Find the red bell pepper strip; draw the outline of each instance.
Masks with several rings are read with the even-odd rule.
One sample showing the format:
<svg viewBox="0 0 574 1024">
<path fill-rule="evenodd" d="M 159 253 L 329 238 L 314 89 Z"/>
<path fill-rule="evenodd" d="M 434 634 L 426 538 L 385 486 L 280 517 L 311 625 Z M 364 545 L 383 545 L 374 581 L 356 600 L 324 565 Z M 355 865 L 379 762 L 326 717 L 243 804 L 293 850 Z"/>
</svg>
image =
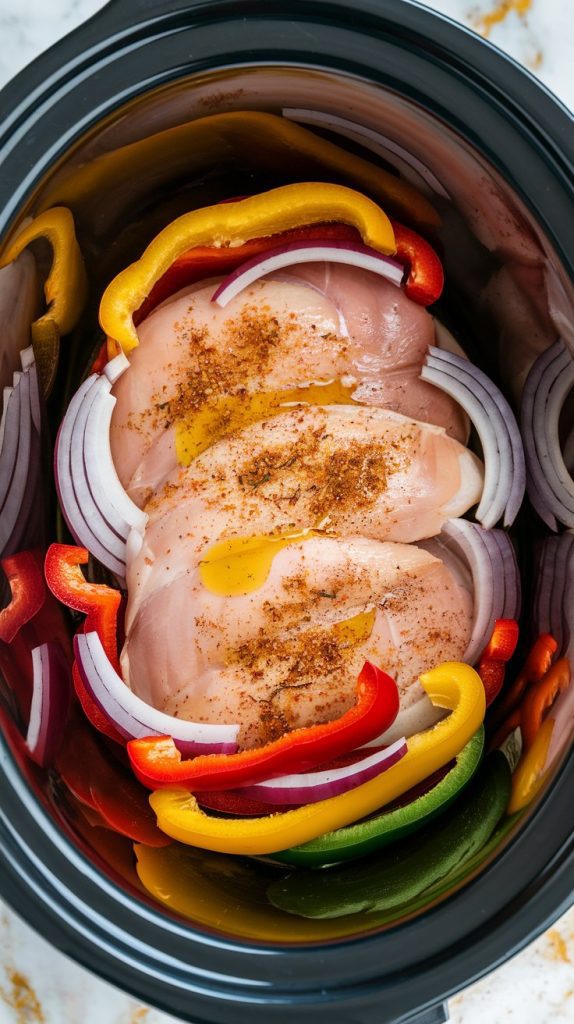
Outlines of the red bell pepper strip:
<svg viewBox="0 0 574 1024">
<path fill-rule="evenodd" d="M 330 223 L 292 229 L 275 235 L 253 239 L 235 248 L 196 247 L 181 255 L 153 287 L 147 299 L 134 316 L 134 324 L 141 323 L 155 307 L 182 288 L 210 277 L 222 277 L 232 272 L 244 262 L 283 243 L 324 239 L 354 243 L 361 242 L 360 234 L 350 225 Z M 426 306 L 436 302 L 441 295 L 444 283 L 444 274 L 441 261 L 432 246 L 417 233 L 395 221 L 391 221 L 397 246 L 396 259 L 405 265 L 407 274 L 404 286 L 406 295 L 414 302 Z"/>
<path fill-rule="evenodd" d="M 541 727 L 546 712 L 553 704 L 556 699 L 570 684 L 571 675 L 569 662 L 567 658 L 562 658 L 555 662 L 541 679 L 529 687 L 527 691 L 521 707 L 521 725 L 524 743 L 527 750 L 531 747 Z"/>
<path fill-rule="evenodd" d="M 514 654 L 518 642 L 519 630 L 517 621 L 508 619 L 497 619 L 495 623 L 492 635 L 488 644 L 480 658 L 477 670 L 482 680 L 485 690 L 486 703 L 487 707 L 496 699 L 503 685 L 505 674 L 505 665 Z"/>
<path fill-rule="evenodd" d="M 361 237 L 353 226 L 342 224 L 325 224 L 291 229 L 274 235 L 252 239 L 237 247 L 217 247 L 202 246 L 191 249 L 178 258 L 153 287 L 147 299 L 134 316 L 134 323 L 138 325 L 158 305 L 180 289 L 202 280 L 215 276 L 223 277 L 230 273 L 244 262 L 275 247 L 279 244 L 297 241 L 307 241 L 317 238 L 354 243 L 361 242 Z"/>
<path fill-rule="evenodd" d="M 88 562 L 88 552 L 85 548 L 55 543 L 50 546 L 46 554 L 45 565 L 45 574 L 47 583 L 55 597 L 68 607 L 87 616 L 84 625 L 85 631 L 97 631 L 107 656 L 117 670 L 119 666 L 117 646 L 117 620 L 121 597 L 120 592 L 106 585 L 90 583 L 83 575 L 80 566 Z"/>
<path fill-rule="evenodd" d="M 48 584 L 54 595 L 67 606 L 86 615 L 82 630 L 97 632 L 108 657 L 115 668 L 119 668 L 118 655 L 117 630 L 118 611 L 122 598 L 119 592 L 105 585 L 91 583 L 85 579 L 80 567 L 88 561 L 88 550 L 71 545 L 52 544 L 48 550 L 45 561 L 45 573 Z M 75 662 L 71 671 L 75 691 L 86 717 L 97 730 L 116 742 L 124 744 L 123 737 L 115 730 L 86 689 Z"/>
<path fill-rule="evenodd" d="M 41 608 L 45 600 L 46 592 L 41 565 L 41 555 L 37 552 L 27 550 L 19 552 L 3 559 L 1 564 L 11 589 L 11 601 L 0 613 L 0 640 L 9 643 L 13 641 L 21 627 L 31 620 Z"/>
<path fill-rule="evenodd" d="M 357 704 L 335 721 L 295 730 L 264 746 L 229 755 L 221 754 L 202 755 L 185 761 L 171 737 L 151 737 L 131 740 L 126 747 L 136 776 L 151 789 L 182 784 L 198 790 L 212 791 L 238 787 L 292 771 L 302 772 L 362 745 L 387 729 L 395 719 L 399 709 L 399 694 L 393 679 L 371 663 L 366 662 L 357 680 Z"/>
<path fill-rule="evenodd" d="M 441 261 L 432 246 L 416 232 L 391 219 L 396 245 L 396 259 L 405 265 L 408 271 L 404 286 L 407 297 L 416 303 L 425 306 L 430 305 L 437 301 L 442 293 L 444 285 L 444 273 Z"/>
<path fill-rule="evenodd" d="M 117 759 L 107 753 L 95 734 L 80 714 L 76 713 L 69 722 L 63 746 L 56 760 L 56 767 L 63 781 L 75 797 L 93 810 L 98 812 L 110 828 L 134 840 L 150 846 L 161 847 L 169 844 L 166 836 L 158 829 L 145 792 L 131 775 L 122 768 Z"/>
<path fill-rule="evenodd" d="M 531 683 L 540 681 L 550 667 L 553 656 L 557 649 L 557 642 L 551 635 L 544 633 L 537 638 L 528 654 L 523 668 L 517 676 L 509 690 L 505 695 L 496 710 L 496 721 L 500 722 L 506 715 L 518 705 L 527 688 Z"/>
</svg>

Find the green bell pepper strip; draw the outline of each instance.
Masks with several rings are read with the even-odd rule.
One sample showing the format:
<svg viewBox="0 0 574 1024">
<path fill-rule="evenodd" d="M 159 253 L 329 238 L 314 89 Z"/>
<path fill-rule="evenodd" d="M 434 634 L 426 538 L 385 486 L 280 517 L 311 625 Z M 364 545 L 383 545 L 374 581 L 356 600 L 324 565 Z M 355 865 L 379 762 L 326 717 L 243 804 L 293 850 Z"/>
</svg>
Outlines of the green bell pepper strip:
<svg viewBox="0 0 574 1024">
<path fill-rule="evenodd" d="M 437 823 L 417 844 L 405 843 L 387 855 L 371 857 L 360 866 L 352 865 L 325 871 L 309 871 L 297 872 L 271 884 L 266 892 L 270 901 L 278 909 L 306 918 L 327 919 L 361 913 L 374 913 L 398 908 L 411 901 L 457 870 L 487 843 L 507 808 L 511 790 L 511 775 L 508 761 L 498 750 L 488 757 L 469 795 L 447 822 Z"/>
<path fill-rule="evenodd" d="M 322 835 L 302 845 L 274 854 L 273 861 L 307 867 L 317 867 L 358 858 L 395 842 L 428 824 L 434 817 L 444 812 L 469 782 L 479 766 L 486 736 L 482 725 L 456 757 L 455 764 L 441 780 L 427 792 L 404 805 L 385 811 L 364 821 Z"/>
</svg>

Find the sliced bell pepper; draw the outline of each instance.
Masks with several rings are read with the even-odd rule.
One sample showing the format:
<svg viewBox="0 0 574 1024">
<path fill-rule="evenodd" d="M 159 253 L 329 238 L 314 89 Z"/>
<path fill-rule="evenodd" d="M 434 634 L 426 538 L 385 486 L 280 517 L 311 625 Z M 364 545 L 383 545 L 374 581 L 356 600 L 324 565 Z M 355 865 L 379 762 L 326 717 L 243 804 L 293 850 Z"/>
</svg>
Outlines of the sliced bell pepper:
<svg viewBox="0 0 574 1024">
<path fill-rule="evenodd" d="M 87 616 L 84 625 L 86 631 L 96 631 L 109 659 L 117 670 L 119 666 L 117 646 L 117 620 L 121 597 L 120 592 L 108 586 L 89 582 L 82 572 L 80 566 L 88 563 L 89 555 L 87 549 L 71 545 L 55 543 L 48 548 L 45 560 L 45 575 L 47 583 L 55 597 L 66 606 Z"/>
<path fill-rule="evenodd" d="M 73 169 L 44 191 L 44 202 L 49 205 L 64 204 L 87 210 L 97 209 L 109 197 L 119 220 L 125 213 L 125 203 L 113 203 L 112 194 L 129 191 L 136 199 L 148 191 L 151 182 L 156 186 L 169 188 L 175 179 L 198 180 L 216 167 L 232 172 L 262 173 L 272 180 L 321 178 L 340 181 L 363 190 L 390 208 L 395 215 L 425 228 L 436 227 L 442 220 L 428 198 L 406 180 L 289 120 L 273 114 L 250 110 L 237 110 L 197 118 L 116 149 Z"/>
<path fill-rule="evenodd" d="M 119 343 L 126 354 L 139 344 L 132 315 L 139 309 L 154 285 L 183 253 L 196 246 L 239 246 L 252 239 L 274 234 L 298 227 L 329 221 L 347 223 L 357 228 L 366 244 L 386 254 L 395 253 L 394 231 L 386 214 L 371 200 L 353 189 L 328 183 L 307 182 L 285 186 L 235 202 L 219 204 L 190 212 L 178 218 L 161 231 L 148 246 L 140 259 L 117 275 L 105 291 L 100 307 L 100 323 L 106 334 Z"/>
<path fill-rule="evenodd" d="M 528 654 L 523 668 L 519 673 L 510 688 L 496 708 L 495 719 L 498 723 L 512 710 L 518 705 L 524 693 L 529 685 L 541 679 L 549 669 L 554 655 L 557 649 L 557 642 L 551 635 L 546 633 L 540 635 L 534 643 Z"/>
<path fill-rule="evenodd" d="M 209 817 L 201 811 L 192 793 L 182 788 L 159 790 L 149 797 L 161 830 L 184 843 L 215 851 L 252 855 L 267 854 L 295 846 L 364 817 L 383 806 L 422 780 L 458 754 L 483 722 L 485 708 L 484 688 L 477 673 L 466 664 L 450 661 L 421 676 L 420 681 L 434 705 L 451 709 L 452 714 L 430 729 L 409 738 L 407 753 L 399 762 L 376 778 L 344 794 L 290 811 L 262 818 L 240 819 L 226 819 Z"/>
<path fill-rule="evenodd" d="M 253 239 L 237 247 L 197 246 L 181 255 L 154 285 L 140 308 L 134 315 L 134 324 L 139 324 L 162 302 L 181 289 L 202 280 L 215 276 L 224 277 L 245 262 L 283 243 L 316 239 L 355 243 L 361 240 L 356 228 L 346 224 L 326 223 L 300 227 L 278 234 Z M 404 285 L 405 293 L 414 302 L 427 306 L 437 301 L 441 294 L 444 282 L 444 274 L 441 261 L 431 245 L 418 234 L 391 219 L 395 236 L 397 260 L 405 265 L 406 277 Z M 111 359 L 117 353 L 114 349 L 106 353 Z M 95 363 L 92 370 L 97 368 Z"/>
<path fill-rule="evenodd" d="M 484 846 L 504 814 L 510 797 L 511 779 L 508 764 L 503 756 L 496 752 L 489 756 L 466 797 L 448 818 L 429 830 L 419 842 L 368 860 L 361 864 L 345 865 L 326 871 L 298 871 L 271 884 L 267 891 L 271 903 L 279 909 L 307 918 L 327 919 L 365 912 L 369 914 L 401 908 L 459 868 Z"/>
<path fill-rule="evenodd" d="M 63 745 L 56 760 L 56 768 L 65 784 L 76 798 L 100 814 L 110 828 L 137 841 L 152 846 L 165 846 L 169 841 L 158 829 L 150 812 L 145 792 L 133 778 L 105 748 L 91 728 L 76 710 L 67 727 Z"/>
<path fill-rule="evenodd" d="M 440 770 L 406 793 L 380 813 L 351 825 L 323 835 L 302 845 L 274 854 L 274 860 L 299 866 L 316 867 L 352 860 L 393 844 L 425 826 L 448 808 L 470 781 L 480 764 L 484 746 L 484 729 L 482 726 L 457 755 L 450 767 Z"/>
<path fill-rule="evenodd" d="M 0 613 L 0 640 L 6 643 L 11 643 L 21 628 L 36 615 L 45 602 L 46 592 L 42 569 L 41 554 L 37 551 L 22 551 L 2 559 L 1 565 L 11 589 L 11 601 Z"/>
<path fill-rule="evenodd" d="M 134 317 L 134 324 L 142 322 L 156 306 L 181 289 L 195 283 L 211 277 L 223 277 L 230 273 L 244 262 L 273 248 L 282 243 L 311 241 L 316 238 L 353 243 L 360 241 L 360 236 L 354 227 L 348 224 L 320 223 L 319 224 L 297 227 L 284 232 L 251 239 L 242 245 L 233 247 L 199 246 L 190 249 L 179 256 L 155 284 Z"/>
<path fill-rule="evenodd" d="M 395 236 L 396 254 L 395 258 L 407 267 L 407 273 L 404 285 L 406 296 L 416 303 L 427 307 L 439 300 L 444 286 L 444 273 L 442 263 L 432 246 L 417 233 L 391 218 L 391 222 Z"/>
<path fill-rule="evenodd" d="M 549 716 L 542 724 L 530 747 L 521 758 L 512 778 L 512 791 L 508 809 L 510 815 L 523 809 L 533 800 L 544 784 L 548 771 L 546 767 L 547 758 L 555 722 Z"/>
<path fill-rule="evenodd" d="M 556 699 L 570 684 L 571 674 L 568 658 L 562 658 L 555 662 L 540 680 L 529 687 L 521 707 L 521 726 L 524 743 L 527 751 L 532 745 L 542 725 L 545 713 L 553 704 Z"/>
<path fill-rule="evenodd" d="M 76 238 L 73 218 L 70 210 L 64 207 L 54 207 L 43 212 L 22 229 L 12 240 L 0 258 L 0 268 L 14 261 L 29 244 L 40 239 L 45 239 L 50 243 L 53 253 L 52 265 L 44 286 L 45 301 L 48 307 L 46 313 L 32 324 L 31 331 L 35 357 L 43 392 L 47 396 L 53 387 L 59 356 L 59 338 L 73 329 L 81 314 L 87 293 L 87 280 L 82 255 Z"/>
<path fill-rule="evenodd" d="M 394 679 L 367 661 L 357 679 L 357 704 L 335 721 L 294 730 L 265 746 L 230 754 L 212 754 L 184 760 L 171 737 L 152 737 L 130 740 L 127 747 L 133 770 L 140 781 L 152 789 L 180 784 L 192 786 L 196 790 L 219 790 L 250 784 L 260 780 L 294 771 L 300 772 L 362 745 L 386 730 L 396 718 L 399 708 L 399 695 Z"/>
<path fill-rule="evenodd" d="M 487 707 L 496 699 L 503 685 L 505 676 L 505 665 L 514 654 L 518 642 L 519 630 L 517 621 L 508 619 L 497 619 L 495 623 L 492 635 L 488 644 L 480 658 L 477 669 L 485 687 L 486 703 Z"/>
<path fill-rule="evenodd" d="M 118 670 L 118 611 L 121 601 L 121 593 L 106 585 L 90 583 L 82 573 L 80 566 L 88 562 L 88 553 L 86 549 L 74 546 L 54 543 L 47 551 L 45 561 L 45 574 L 47 583 L 55 597 L 68 607 L 87 616 L 81 628 L 85 631 L 97 631 L 111 664 Z M 86 689 L 75 661 L 72 668 L 72 676 L 75 692 L 88 719 L 97 730 L 116 742 L 124 744 L 124 740 L 111 724 Z"/>
</svg>

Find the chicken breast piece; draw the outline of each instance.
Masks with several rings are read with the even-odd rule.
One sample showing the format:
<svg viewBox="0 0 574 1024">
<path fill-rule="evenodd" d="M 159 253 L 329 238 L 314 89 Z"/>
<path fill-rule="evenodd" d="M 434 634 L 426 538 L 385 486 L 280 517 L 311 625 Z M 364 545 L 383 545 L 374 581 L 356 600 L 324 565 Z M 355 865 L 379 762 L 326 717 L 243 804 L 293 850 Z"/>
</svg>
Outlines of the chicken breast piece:
<svg viewBox="0 0 574 1024">
<path fill-rule="evenodd" d="M 299 407 L 264 422 L 256 423 L 214 445 L 187 467 L 176 470 L 146 507 L 149 516 L 142 547 L 128 559 L 128 629 L 138 605 L 155 589 L 165 585 L 175 575 L 193 569 L 211 545 L 225 538 L 320 527 L 336 534 L 358 534 L 375 539 L 410 542 L 437 535 L 446 519 L 463 515 L 478 499 L 482 489 L 482 466 L 477 458 L 440 428 L 417 422 L 384 410 L 352 406 Z"/>
<path fill-rule="evenodd" d="M 356 678 L 365 660 L 371 660 L 395 677 L 401 694 L 401 711 L 393 732 L 423 728 L 438 717 L 418 682 L 419 674 L 443 659 L 463 657 L 470 635 L 473 597 L 442 561 L 414 545 L 379 542 L 360 537 L 331 538 L 318 536 L 283 547 L 273 559 L 267 579 L 260 588 L 242 596 L 217 596 L 202 584 L 199 568 L 176 576 L 169 584 L 156 590 L 138 610 L 122 651 L 122 671 L 131 688 L 149 703 L 179 717 L 208 722 L 241 722 L 241 745 L 251 746 L 273 739 L 288 729 L 333 719 L 352 706 L 356 698 Z"/>
<path fill-rule="evenodd" d="M 225 395 L 287 389 L 317 381 L 353 377 L 358 400 L 442 426 L 456 439 L 467 440 L 467 418 L 454 401 L 438 389 L 418 379 L 425 352 L 434 339 L 433 319 L 424 309 L 408 300 L 402 290 L 374 274 L 341 265 L 315 264 L 257 281 L 222 309 L 211 300 L 218 282 L 192 287 L 156 309 L 138 328 L 140 345 L 130 353 L 131 368 L 113 385 L 116 400 L 111 429 L 112 452 L 119 477 L 133 499 L 143 506 L 149 494 L 177 464 L 176 423 Z"/>
</svg>

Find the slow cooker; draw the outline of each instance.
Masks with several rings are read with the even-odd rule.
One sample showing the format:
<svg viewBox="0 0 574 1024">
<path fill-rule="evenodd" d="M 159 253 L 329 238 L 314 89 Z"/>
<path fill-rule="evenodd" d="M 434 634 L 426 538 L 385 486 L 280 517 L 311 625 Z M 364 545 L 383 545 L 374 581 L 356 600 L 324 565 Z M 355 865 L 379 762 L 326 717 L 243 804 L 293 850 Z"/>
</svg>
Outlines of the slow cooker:
<svg viewBox="0 0 574 1024">
<path fill-rule="evenodd" d="M 439 236 L 449 284 L 441 318 L 465 330 L 471 346 L 514 401 L 518 399 L 535 337 L 554 343 L 559 325 L 572 332 L 574 267 L 571 242 L 574 161 L 572 123 L 567 111 L 527 73 L 475 35 L 417 4 L 400 0 L 207 0 L 112 0 L 103 10 L 18 75 L 1 93 L 0 158 L 0 236 L 4 239 L 26 218 L 56 204 L 71 207 L 89 272 L 90 296 L 80 328 L 62 343 L 61 367 L 48 407 L 52 436 L 72 386 L 77 386 L 98 343 L 97 300 L 104 284 L 141 249 L 142 239 L 188 208 L 213 200 L 231 175 L 236 196 L 271 173 L 258 170 L 258 153 L 208 155 L 173 143 L 172 130 L 212 113 L 240 110 L 320 112 L 383 134 L 388 154 L 430 191 L 443 217 Z M 136 997 L 196 1024 L 227 1024 L 247 1020 L 287 1024 L 298 1019 L 353 1024 L 446 1021 L 448 997 L 517 952 L 560 915 L 572 900 L 574 869 L 573 820 L 574 756 L 566 743 L 544 788 L 519 821 L 450 889 L 414 910 L 374 925 L 367 916 L 319 938 L 302 925 L 293 938 L 284 915 L 266 910 L 264 924 L 254 927 L 269 866 L 252 862 L 234 870 L 223 855 L 199 856 L 187 884 L 196 887 L 192 911 L 158 904 L 143 890 L 121 844 L 100 841 L 69 812 L 55 773 L 37 770 L 22 758 L 6 713 L 0 740 L 0 894 L 20 915 L 63 952 Z M 517 535 L 525 574 L 523 618 L 528 628 L 534 592 L 532 551 L 547 529 L 528 507 L 521 516 Z M 297 160 L 271 172 L 274 182 L 298 180 Z M 49 471 L 42 484 L 53 530 L 57 519 Z M 408 152 L 427 170 L 423 181 Z"/>
</svg>

